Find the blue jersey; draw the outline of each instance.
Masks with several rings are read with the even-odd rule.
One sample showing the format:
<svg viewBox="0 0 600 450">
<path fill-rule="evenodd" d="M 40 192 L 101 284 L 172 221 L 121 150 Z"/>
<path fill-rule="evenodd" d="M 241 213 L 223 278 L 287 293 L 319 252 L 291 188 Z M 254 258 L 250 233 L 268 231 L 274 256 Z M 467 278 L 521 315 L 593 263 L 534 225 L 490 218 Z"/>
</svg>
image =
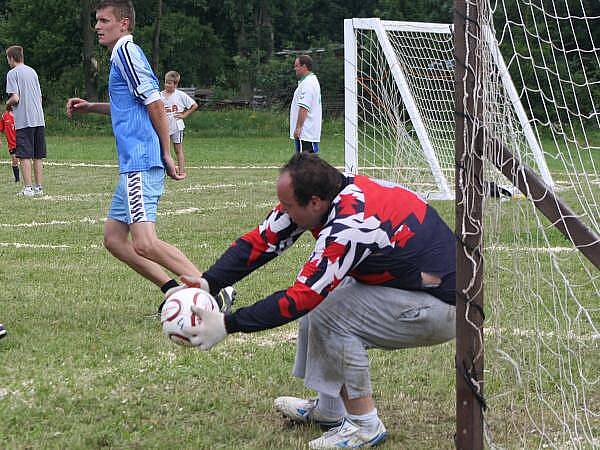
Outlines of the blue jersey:
<svg viewBox="0 0 600 450">
<path fill-rule="evenodd" d="M 140 47 L 133 43 L 131 34 L 120 38 L 112 51 L 109 81 L 110 108 L 113 131 L 115 136 L 119 165 L 119 172 L 124 173 L 148 170 L 155 167 L 163 167 L 162 156 L 159 139 L 150 119 L 146 106 L 153 101 L 160 99 L 160 94 L 158 81 Z"/>
<path fill-rule="evenodd" d="M 379 285 L 406 290 L 425 291 L 447 303 L 455 304 L 455 236 L 433 208 L 414 193 L 398 185 L 359 175 L 345 177 L 344 187 L 333 200 L 330 210 L 319 228 L 310 230 L 316 239 L 315 248 L 292 285 L 285 290 L 276 292 L 251 306 L 239 309 L 224 318 L 228 332 L 242 331 L 249 332 L 275 327 L 298 318 L 316 307 L 349 275 L 364 284 Z M 242 236 L 203 274 L 214 292 L 239 280 L 277 256 L 294 243 L 305 230 L 297 226 L 279 204 L 258 227 Z M 424 286 L 421 276 L 422 272 L 434 275 L 442 280 L 439 286 Z"/>
</svg>

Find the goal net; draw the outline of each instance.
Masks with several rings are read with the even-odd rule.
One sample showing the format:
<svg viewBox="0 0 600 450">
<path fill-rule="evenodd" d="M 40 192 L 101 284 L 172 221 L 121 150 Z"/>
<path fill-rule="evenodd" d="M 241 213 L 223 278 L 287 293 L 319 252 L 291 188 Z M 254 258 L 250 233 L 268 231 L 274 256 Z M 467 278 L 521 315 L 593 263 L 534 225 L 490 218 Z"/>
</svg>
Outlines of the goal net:
<svg viewBox="0 0 600 450">
<path fill-rule="evenodd" d="M 453 198 L 454 149 L 454 45 L 451 25 L 424 23 L 382 21 L 378 19 L 347 19 L 345 23 L 345 99 L 346 103 L 345 124 L 346 129 L 345 154 L 346 170 L 368 174 L 376 177 L 400 182 L 428 198 L 447 199 Z M 492 85 L 488 86 L 486 101 L 493 102 L 494 107 L 489 109 L 490 119 L 504 129 L 504 134 L 510 137 L 510 147 L 538 169 L 548 184 L 553 185 L 543 155 L 506 68 L 494 36 L 490 33 L 484 47 L 494 63 L 490 68 L 496 75 Z M 488 174 L 491 181 L 507 184 L 492 171 Z"/>
<path fill-rule="evenodd" d="M 465 259 L 472 262 L 473 282 L 460 293 L 467 301 L 467 314 L 461 319 L 486 351 L 471 355 L 473 364 L 485 356 L 485 374 L 462 374 L 488 407 L 483 412 L 485 442 L 489 448 L 600 448 L 600 141 L 600 9 L 596 2 L 561 0 L 511 0 L 507 2 L 467 1 L 467 21 L 473 24 L 466 38 L 466 56 L 477 55 L 478 67 L 468 66 L 469 57 L 459 62 L 466 65 L 458 81 L 474 102 L 474 109 L 468 118 L 455 113 L 455 43 L 452 25 L 387 22 L 374 19 L 346 20 L 346 169 L 400 182 L 432 199 L 454 197 L 455 167 L 465 175 L 457 185 L 456 198 L 482 197 L 482 212 L 475 216 L 468 207 L 456 220 L 483 231 L 480 244 L 463 249 Z M 469 160 L 455 158 L 455 131 L 457 123 L 471 121 L 464 136 L 457 136 L 482 168 L 483 182 Z M 482 328 L 470 321 L 469 297 L 476 288 L 483 292 L 485 317 Z M 486 267 L 480 286 L 474 278 L 481 262 Z M 508 196 L 492 189 L 494 185 L 510 187 Z M 475 78 L 474 89 L 467 92 L 467 77 Z M 573 222 L 584 236 L 574 232 Z"/>
</svg>

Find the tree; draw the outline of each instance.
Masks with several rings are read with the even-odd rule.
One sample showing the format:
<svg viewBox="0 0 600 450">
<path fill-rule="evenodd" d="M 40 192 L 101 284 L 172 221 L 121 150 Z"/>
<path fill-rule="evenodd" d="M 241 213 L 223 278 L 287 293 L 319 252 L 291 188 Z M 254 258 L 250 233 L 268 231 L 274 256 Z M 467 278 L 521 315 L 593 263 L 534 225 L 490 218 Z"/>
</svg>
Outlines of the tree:
<svg viewBox="0 0 600 450">
<path fill-rule="evenodd" d="M 160 49 L 160 25 L 162 14 L 162 0 L 156 0 L 156 16 L 154 26 L 154 30 L 152 50 L 152 66 L 155 72 L 159 69 Z"/>
<path fill-rule="evenodd" d="M 98 64 L 95 55 L 95 45 L 94 47 L 95 36 L 94 29 L 91 25 L 91 21 L 92 9 L 91 0 L 81 0 L 81 10 L 80 21 L 82 40 L 82 54 L 84 73 L 86 98 L 92 101 L 97 101 L 98 97 Z"/>
</svg>

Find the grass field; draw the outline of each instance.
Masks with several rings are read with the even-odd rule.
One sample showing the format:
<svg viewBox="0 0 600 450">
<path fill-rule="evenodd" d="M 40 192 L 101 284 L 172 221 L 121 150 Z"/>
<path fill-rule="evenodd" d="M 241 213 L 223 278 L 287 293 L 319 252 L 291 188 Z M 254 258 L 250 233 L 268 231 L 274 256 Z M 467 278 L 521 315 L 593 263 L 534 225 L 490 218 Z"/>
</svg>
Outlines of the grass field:
<svg viewBox="0 0 600 450">
<path fill-rule="evenodd" d="M 102 228 L 117 172 L 113 139 L 107 136 L 49 137 L 49 158 L 45 167 L 45 197 L 18 198 L 8 163 L 0 165 L 0 194 L 3 204 L 0 222 L 0 276 L 3 287 L 0 318 L 10 332 L 0 343 L 0 448 L 255 449 L 305 449 L 307 441 L 321 434 L 317 428 L 290 426 L 273 411 L 272 400 L 278 395 L 311 395 L 290 373 L 294 355 L 295 324 L 251 335 L 233 335 L 209 353 L 173 346 L 162 334 L 157 319 L 146 317 L 154 312 L 162 297 L 158 289 L 110 256 L 102 246 Z M 180 182 L 168 181 L 159 209 L 158 235 L 183 250 L 201 269 L 208 267 L 237 236 L 255 226 L 275 202 L 274 182 L 278 168 L 291 154 L 291 144 L 285 137 L 190 137 L 186 141 L 189 177 Z M 372 376 L 378 410 L 391 435 L 382 449 L 453 449 L 454 419 L 454 342 L 435 347 L 395 352 L 372 351 Z M 312 246 L 312 239 L 305 235 L 291 250 L 237 285 L 239 306 L 249 304 L 291 283 Z M 332 132 L 324 141 L 322 156 L 338 166 L 343 163 L 343 137 Z M 453 205 L 441 203 L 435 205 L 446 219 L 453 224 Z M 522 437 L 502 436 L 507 448 L 523 448 Z M 589 360 L 592 372 L 599 368 L 597 360 Z M 515 412 L 507 409 L 505 420 Z M 508 289 L 512 279 L 503 280 Z"/>
</svg>

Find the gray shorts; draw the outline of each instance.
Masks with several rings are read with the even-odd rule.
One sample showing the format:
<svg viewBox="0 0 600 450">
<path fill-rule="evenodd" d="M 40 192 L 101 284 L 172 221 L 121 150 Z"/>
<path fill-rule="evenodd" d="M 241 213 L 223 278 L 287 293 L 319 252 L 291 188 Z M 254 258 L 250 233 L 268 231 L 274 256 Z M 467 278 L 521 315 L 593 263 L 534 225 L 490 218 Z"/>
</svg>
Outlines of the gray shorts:
<svg viewBox="0 0 600 450">
<path fill-rule="evenodd" d="M 455 335 L 455 307 L 446 303 L 427 293 L 419 291 L 408 291 L 380 286 L 365 285 L 348 276 L 320 305 L 300 320 L 298 333 L 295 364 L 292 374 L 304 380 L 306 387 L 334 397 L 340 394 L 341 386 L 345 385 L 350 399 L 372 394 L 371 388 L 367 348 L 396 349 L 435 345 L 453 339 Z"/>
</svg>

